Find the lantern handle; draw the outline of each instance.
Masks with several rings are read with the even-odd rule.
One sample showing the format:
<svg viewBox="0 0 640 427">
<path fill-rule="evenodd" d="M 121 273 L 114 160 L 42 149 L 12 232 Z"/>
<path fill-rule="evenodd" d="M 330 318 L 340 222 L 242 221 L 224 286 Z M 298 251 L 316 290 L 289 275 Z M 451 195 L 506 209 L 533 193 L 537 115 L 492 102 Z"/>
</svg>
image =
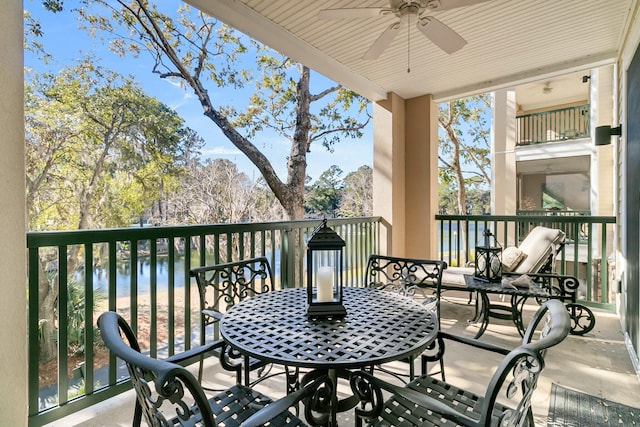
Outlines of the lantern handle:
<svg viewBox="0 0 640 427">
<path fill-rule="evenodd" d="M 326 227 L 327 221 L 327 220 L 325 217 L 320 224 L 315 228 L 311 234 L 312 237 L 314 235 L 323 228 Z"/>
<path fill-rule="evenodd" d="M 491 244 L 489 240 L 490 237 L 493 237 L 494 243 L 495 246 L 502 248 L 502 245 L 498 242 L 497 238 L 488 227 L 484 231 L 485 242 L 485 246 L 490 246 Z"/>
</svg>

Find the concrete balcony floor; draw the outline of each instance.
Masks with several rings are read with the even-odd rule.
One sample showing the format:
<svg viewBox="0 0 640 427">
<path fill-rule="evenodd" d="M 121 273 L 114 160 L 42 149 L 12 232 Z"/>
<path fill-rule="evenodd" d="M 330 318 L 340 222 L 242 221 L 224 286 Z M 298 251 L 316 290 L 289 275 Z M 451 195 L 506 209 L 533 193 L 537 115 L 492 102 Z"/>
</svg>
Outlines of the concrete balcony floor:
<svg viewBox="0 0 640 427">
<path fill-rule="evenodd" d="M 597 320 L 594 330 L 584 336 L 569 336 L 564 342 L 548 351 L 546 359 L 547 364 L 538 384 L 532 403 L 537 426 L 546 426 L 552 383 L 627 405 L 638 407 L 638 397 L 640 393 L 640 383 L 626 347 L 617 314 L 595 309 Z M 445 365 L 448 382 L 465 387 L 477 393 L 482 393 L 500 358 L 480 351 L 472 353 L 461 351 L 459 345 L 453 343 L 446 346 Z M 66 427 L 131 426 L 134 397 L 133 390 L 53 423 L 48 426 Z M 467 320 L 474 315 L 473 305 L 467 305 L 466 293 L 446 292 L 443 297 L 442 308 L 442 329 L 463 335 L 473 336 L 477 330 L 477 325 L 468 325 Z M 511 322 L 492 319 L 489 328 L 480 339 L 504 346 L 513 347 L 519 343 L 520 337 Z M 210 360 L 204 377 L 206 382 L 218 386 L 229 386 L 235 378 L 219 368 L 217 360 Z M 283 375 L 278 375 L 259 384 L 256 389 L 274 398 L 282 396 L 285 388 Z M 352 413 L 345 413 L 340 415 L 340 426 L 354 426 Z M 525 306 L 525 323 L 538 307 L 532 303 Z M 400 362 L 388 366 L 400 372 L 407 372 L 407 365 Z M 342 384 L 339 393 L 349 393 L 348 384 Z"/>
</svg>

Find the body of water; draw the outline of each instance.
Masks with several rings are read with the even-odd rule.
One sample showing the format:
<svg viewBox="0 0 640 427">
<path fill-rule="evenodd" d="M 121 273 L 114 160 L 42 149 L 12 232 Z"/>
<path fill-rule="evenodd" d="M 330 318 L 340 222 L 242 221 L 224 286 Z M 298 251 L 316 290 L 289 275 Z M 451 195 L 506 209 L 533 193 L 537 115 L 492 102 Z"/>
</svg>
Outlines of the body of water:
<svg viewBox="0 0 640 427">
<path fill-rule="evenodd" d="M 132 272 L 130 261 L 118 261 L 116 268 L 116 297 L 127 297 L 130 295 L 131 277 Z M 145 294 L 150 292 L 151 286 L 151 267 L 150 258 L 138 258 L 137 271 L 137 280 L 138 294 Z M 158 255 L 156 265 L 156 290 L 159 292 L 167 291 L 170 277 L 169 264 L 168 256 Z M 176 256 L 174 263 L 174 288 L 183 288 L 185 284 L 185 265 L 184 256 Z M 96 266 L 93 271 L 93 277 L 94 289 L 106 292 L 109 284 L 109 280 L 107 270 Z M 280 271 L 279 252 L 277 252 L 275 257 L 276 261 L 272 268 L 274 277 L 279 277 Z M 197 257 L 192 260 L 192 267 L 198 266 L 194 261 Z M 267 253 L 266 257 L 270 259 L 271 255 Z"/>
</svg>

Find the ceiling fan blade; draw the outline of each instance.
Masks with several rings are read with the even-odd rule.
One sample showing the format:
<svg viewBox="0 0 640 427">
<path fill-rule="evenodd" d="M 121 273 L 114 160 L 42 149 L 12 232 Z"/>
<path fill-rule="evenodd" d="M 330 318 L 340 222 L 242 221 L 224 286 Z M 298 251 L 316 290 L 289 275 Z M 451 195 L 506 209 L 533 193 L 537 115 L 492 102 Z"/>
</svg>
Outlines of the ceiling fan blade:
<svg viewBox="0 0 640 427">
<path fill-rule="evenodd" d="M 416 25 L 419 31 L 421 32 L 442 50 L 449 54 L 453 53 L 465 46 L 467 43 L 459 34 L 443 23 L 432 16 L 428 16 L 420 19 Z"/>
<path fill-rule="evenodd" d="M 433 11 L 437 11 L 448 10 L 461 7 L 468 6 L 488 1 L 490 0 L 429 0 L 426 5 L 427 10 Z"/>
<path fill-rule="evenodd" d="M 319 11 L 318 17 L 322 19 L 343 19 L 360 18 L 375 17 L 389 13 L 391 13 L 391 10 L 387 8 L 341 8 L 337 9 L 324 9 Z"/>
<path fill-rule="evenodd" d="M 362 58 L 364 60 L 370 60 L 377 59 L 382 53 L 391 43 L 398 33 L 401 26 L 401 22 L 395 22 L 388 26 L 385 30 L 376 40 Z"/>
</svg>

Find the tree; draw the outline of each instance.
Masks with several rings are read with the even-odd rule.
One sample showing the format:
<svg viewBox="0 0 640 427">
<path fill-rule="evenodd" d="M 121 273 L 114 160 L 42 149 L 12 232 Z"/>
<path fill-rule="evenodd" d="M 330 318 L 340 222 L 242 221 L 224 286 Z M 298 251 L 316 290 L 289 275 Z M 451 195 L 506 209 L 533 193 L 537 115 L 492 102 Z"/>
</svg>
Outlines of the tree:
<svg viewBox="0 0 640 427">
<path fill-rule="evenodd" d="M 443 133 L 439 141 L 439 159 L 441 166 L 439 170 L 440 184 L 439 193 L 441 197 L 439 201 L 440 210 L 450 214 L 458 214 L 462 215 L 484 213 L 489 212 L 489 202 L 485 196 L 489 192 L 482 189 L 482 185 L 487 186 L 491 183 L 489 172 L 490 164 L 490 143 L 489 139 L 490 131 L 488 116 L 490 101 L 488 93 L 477 96 L 450 101 L 440 104 L 438 123 Z M 462 245 L 466 243 L 465 226 L 460 228 Z M 463 246 L 461 253 L 466 255 L 467 250 Z M 456 206 L 456 211 L 452 212 L 452 206 Z M 467 260 L 458 260 L 462 264 Z"/>
<path fill-rule="evenodd" d="M 93 227 L 127 226 L 151 206 L 151 201 L 156 200 L 173 185 L 173 180 L 182 173 L 181 160 L 184 156 L 186 130 L 181 119 L 169 108 L 145 94 L 130 80 L 94 64 L 92 60 L 87 58 L 55 75 L 33 75 L 27 87 L 26 106 L 27 206 L 32 230 L 52 228 L 81 229 Z"/>
<path fill-rule="evenodd" d="M 327 217 L 334 217 L 341 198 L 342 183 L 341 176 L 343 172 L 338 166 L 332 165 L 330 168 L 323 172 L 315 183 L 310 187 L 307 196 L 306 205 L 307 211 L 318 213 L 322 216 Z"/>
<path fill-rule="evenodd" d="M 73 67 L 64 69 L 55 75 L 32 75 L 25 86 L 26 194 L 30 230 L 60 228 L 74 229 L 130 225 L 132 218 L 139 217 L 150 206 L 150 201 L 158 199 L 181 173 L 180 159 L 184 157 L 182 142 L 188 131 L 183 128 L 183 122 L 175 113 L 153 98 L 146 96 L 132 81 L 95 65 L 92 60 L 83 60 Z M 42 250 L 40 263 L 39 308 L 42 342 L 40 355 L 43 361 L 55 357 L 54 332 L 57 291 L 55 269 L 46 271 L 48 253 Z M 75 245 L 69 255 L 68 269 L 71 280 L 77 264 L 80 247 Z"/>
<path fill-rule="evenodd" d="M 342 195 L 339 208 L 339 215 L 342 217 L 351 217 L 368 216 L 372 215 L 373 199 L 373 172 L 371 167 L 365 165 L 350 173 L 345 177 L 344 182 Z"/>
<path fill-rule="evenodd" d="M 174 201 L 169 202 L 174 212 L 183 212 L 187 214 L 177 222 L 190 223 L 235 223 L 248 221 L 259 196 L 256 190 L 257 184 L 251 181 L 247 175 L 239 171 L 234 163 L 225 159 L 208 159 L 204 163 L 194 162 L 189 168 L 181 186 L 181 195 Z"/>
<path fill-rule="evenodd" d="M 92 33 L 98 31 L 112 35 L 111 48 L 121 55 L 136 55 L 145 50 L 154 60 L 153 72 L 162 78 L 178 80 L 193 91 L 201 105 L 204 113 L 240 151 L 244 153 L 258 169 L 290 219 L 301 219 L 303 215 L 304 185 L 306 176 L 307 154 L 314 144 L 320 143 L 329 149 L 342 137 L 359 137 L 370 118 L 365 100 L 339 85 L 332 85 L 312 92 L 311 78 L 316 76 L 306 67 L 292 61 L 257 43 L 247 43 L 231 29 L 201 12 L 195 12 L 187 6 L 180 7 L 177 16 L 173 18 L 145 0 L 88 1 L 77 11 Z M 274 132 L 290 142 L 290 150 L 286 160 L 287 178 L 284 182 L 277 174 L 270 160 L 260 150 L 256 141 L 266 131 Z M 215 103 L 207 88 L 207 84 L 236 87 L 240 96 L 242 87 L 255 81 L 255 90 L 242 108 Z M 249 70 L 239 69 L 239 64 L 255 60 L 256 76 Z"/>
<path fill-rule="evenodd" d="M 456 191 L 457 214 L 467 214 L 467 196 L 468 188 L 471 183 L 491 185 L 490 170 L 490 129 L 488 117 L 488 111 L 490 107 L 490 99 L 488 93 L 476 96 L 449 101 L 440 104 L 438 123 L 443 132 L 443 136 L 439 139 L 439 160 L 442 166 L 439 170 L 440 180 Z"/>
</svg>

